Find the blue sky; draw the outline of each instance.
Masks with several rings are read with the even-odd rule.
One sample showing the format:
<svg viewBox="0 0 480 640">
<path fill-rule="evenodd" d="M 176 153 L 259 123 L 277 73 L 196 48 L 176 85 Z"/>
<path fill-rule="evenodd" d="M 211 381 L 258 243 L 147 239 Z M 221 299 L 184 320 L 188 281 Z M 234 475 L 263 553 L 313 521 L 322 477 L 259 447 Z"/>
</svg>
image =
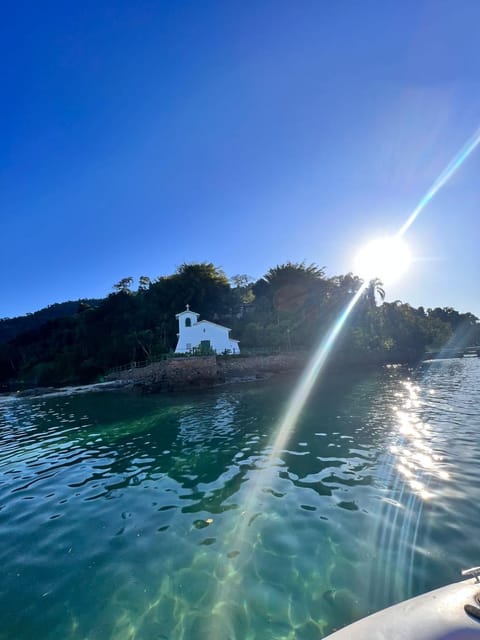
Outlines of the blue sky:
<svg viewBox="0 0 480 640">
<path fill-rule="evenodd" d="M 287 260 L 317 262 L 331 275 L 350 271 L 357 248 L 376 234 L 397 231 L 440 172 L 480 124 L 479 41 L 480 3 L 476 1 L 398 1 L 200 2 L 11 2 L 0 22 L 0 273 L 0 317 L 15 315 L 68 299 L 105 296 L 122 276 L 167 275 L 184 261 L 213 261 L 230 276 L 243 272 L 258 278 L 270 267 Z M 387 297 L 427 307 L 448 305 L 480 315 L 480 148 L 420 215 L 406 237 L 417 260 L 408 275 L 387 290 Z"/>
</svg>

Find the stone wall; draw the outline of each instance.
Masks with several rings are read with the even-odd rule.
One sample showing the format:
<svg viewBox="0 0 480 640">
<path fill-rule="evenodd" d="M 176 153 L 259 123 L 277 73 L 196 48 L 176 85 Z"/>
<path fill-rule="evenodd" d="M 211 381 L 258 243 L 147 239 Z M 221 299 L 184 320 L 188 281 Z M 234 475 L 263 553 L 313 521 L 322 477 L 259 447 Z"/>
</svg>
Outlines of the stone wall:
<svg viewBox="0 0 480 640">
<path fill-rule="evenodd" d="M 129 382 L 146 392 L 174 391 L 208 387 L 223 382 L 254 378 L 262 378 L 278 372 L 301 369 L 305 365 L 307 358 L 307 353 L 286 353 L 266 356 L 234 357 L 218 357 L 214 356 L 174 358 L 159 362 L 140 368 L 135 368 L 110 374 L 105 380 L 119 380 Z"/>
<path fill-rule="evenodd" d="M 200 387 L 212 386 L 219 381 L 218 374 L 218 369 L 215 356 L 174 358 L 155 363 L 141 368 L 135 368 L 110 374 L 106 379 L 115 379 L 130 382 L 147 392 L 162 391 L 169 391 Z"/>
<path fill-rule="evenodd" d="M 234 378 L 245 376 L 255 376 L 262 377 L 266 374 L 272 374 L 284 371 L 302 369 L 307 360 L 307 352 L 296 352 L 294 353 L 288 353 L 262 356 L 236 357 L 227 357 L 217 358 L 217 364 L 222 377 L 227 380 Z"/>
</svg>

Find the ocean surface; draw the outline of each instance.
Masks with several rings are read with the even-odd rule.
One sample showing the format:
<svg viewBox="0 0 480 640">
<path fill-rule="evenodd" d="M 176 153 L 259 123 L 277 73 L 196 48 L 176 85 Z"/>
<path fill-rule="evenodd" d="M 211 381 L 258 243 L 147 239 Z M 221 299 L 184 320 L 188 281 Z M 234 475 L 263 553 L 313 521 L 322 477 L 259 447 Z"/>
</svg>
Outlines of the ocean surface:
<svg viewBox="0 0 480 640">
<path fill-rule="evenodd" d="M 138 396 L 115 392 L 0 399 L 0 640 L 40 640 L 174 640 L 315 639 L 380 608 L 458 579 L 461 568 L 480 564 L 480 358 L 429 362 L 414 370 L 393 367 L 362 374 L 327 374 L 320 378 L 284 451 L 270 461 L 271 441 L 295 384 L 295 378 L 285 377 L 187 395 Z"/>
</svg>

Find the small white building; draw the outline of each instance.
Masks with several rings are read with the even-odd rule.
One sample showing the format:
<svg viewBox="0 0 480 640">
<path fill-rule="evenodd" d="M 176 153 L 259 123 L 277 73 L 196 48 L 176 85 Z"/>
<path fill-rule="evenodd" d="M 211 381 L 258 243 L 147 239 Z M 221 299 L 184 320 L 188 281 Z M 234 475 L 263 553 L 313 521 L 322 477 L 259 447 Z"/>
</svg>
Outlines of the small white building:
<svg viewBox="0 0 480 640">
<path fill-rule="evenodd" d="M 176 315 L 179 325 L 178 342 L 174 353 L 191 353 L 194 349 L 203 347 L 213 349 L 216 353 L 221 354 L 227 352 L 233 354 L 240 354 L 239 341 L 229 337 L 230 329 L 221 325 L 205 320 L 198 321 L 199 314 L 190 310 L 189 306 L 187 303 L 186 310 Z"/>
</svg>

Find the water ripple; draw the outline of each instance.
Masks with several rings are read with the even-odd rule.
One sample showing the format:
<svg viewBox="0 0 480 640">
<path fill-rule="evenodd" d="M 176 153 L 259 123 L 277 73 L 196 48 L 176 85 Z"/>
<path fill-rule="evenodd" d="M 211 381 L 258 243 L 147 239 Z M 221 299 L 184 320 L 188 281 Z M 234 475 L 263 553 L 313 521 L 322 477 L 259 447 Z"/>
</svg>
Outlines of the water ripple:
<svg viewBox="0 0 480 640">
<path fill-rule="evenodd" d="M 392 369 L 363 376 L 331 376 L 314 391 L 287 451 L 280 451 L 254 514 L 245 511 L 246 499 L 263 474 L 269 455 L 270 431 L 279 418 L 293 381 L 288 379 L 188 396 L 138 397 L 119 394 L 0 400 L 0 534 L 7 543 L 0 548 L 3 576 L 0 586 L 0 609 L 4 621 L 0 637 L 60 639 L 98 638 L 128 640 L 209 638 L 216 625 L 230 640 L 257 637 L 310 639 L 320 637 L 332 629 L 397 600 L 455 579 L 460 566 L 475 564 L 478 496 L 480 359 L 430 364 L 415 371 Z M 244 538 L 239 541 L 235 533 L 244 521 Z"/>
</svg>

